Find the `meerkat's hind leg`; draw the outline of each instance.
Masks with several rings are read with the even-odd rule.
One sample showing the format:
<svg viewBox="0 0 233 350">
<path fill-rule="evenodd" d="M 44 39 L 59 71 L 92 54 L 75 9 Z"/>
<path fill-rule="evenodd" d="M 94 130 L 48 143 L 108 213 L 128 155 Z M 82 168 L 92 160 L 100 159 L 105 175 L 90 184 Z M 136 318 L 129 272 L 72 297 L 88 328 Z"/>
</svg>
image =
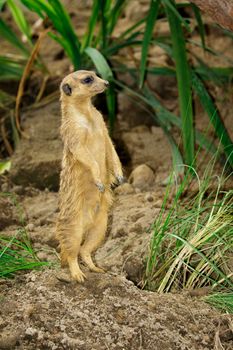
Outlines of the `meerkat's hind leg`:
<svg viewBox="0 0 233 350">
<path fill-rule="evenodd" d="M 100 211 L 97 215 L 96 219 L 93 224 L 93 226 L 89 231 L 83 244 L 81 247 L 80 251 L 80 255 L 83 261 L 88 267 L 91 271 L 103 273 L 105 272 L 105 270 L 95 265 L 90 254 L 94 251 L 99 247 L 105 236 L 106 231 L 107 227 L 107 210 L 106 210 L 102 208 Z"/>
<path fill-rule="evenodd" d="M 83 282 L 86 277 L 85 275 L 80 268 L 78 262 L 78 257 L 82 240 L 83 234 L 83 229 L 81 224 L 75 224 L 77 223 L 69 225 L 66 229 L 67 230 L 63 230 L 63 238 L 61 244 L 61 261 L 62 265 L 68 264 L 71 275 L 73 279 L 78 281 L 79 282 Z M 65 233 L 65 238 L 64 236 Z"/>
</svg>

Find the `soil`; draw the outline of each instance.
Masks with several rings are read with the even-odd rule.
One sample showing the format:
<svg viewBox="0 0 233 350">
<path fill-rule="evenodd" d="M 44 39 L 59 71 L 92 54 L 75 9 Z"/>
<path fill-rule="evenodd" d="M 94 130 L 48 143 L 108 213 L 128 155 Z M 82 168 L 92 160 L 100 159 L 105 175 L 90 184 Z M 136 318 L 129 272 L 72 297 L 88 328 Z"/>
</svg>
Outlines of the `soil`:
<svg viewBox="0 0 233 350">
<path fill-rule="evenodd" d="M 201 300 L 202 292 L 187 291 L 164 294 L 160 294 L 140 289 L 151 235 L 149 228 L 160 211 L 168 177 L 172 166 L 170 147 L 160 128 L 154 124 L 149 111 L 120 93 L 118 97 L 119 112 L 114 136 L 114 140 L 124 166 L 127 182 L 114 190 L 115 200 L 110 215 L 106 240 L 95 256 L 96 262 L 108 272 L 101 274 L 86 272 L 88 279 L 81 285 L 70 280 L 69 271 L 60 269 L 57 248 L 58 244 L 54 236 L 55 223 L 58 210 L 58 192 L 62 146 L 59 135 L 60 111 L 58 97 L 49 102 L 28 107 L 25 102 L 21 109 L 21 125 L 28 138 L 22 138 L 12 157 L 12 170 L 0 178 L 0 192 L 12 194 L 0 196 L 0 235 L 10 236 L 14 235 L 18 227 L 24 224 L 38 257 L 42 260 L 52 262 L 51 266 L 39 271 L 17 274 L 14 279 L 0 280 L 0 349 L 20 349 L 24 350 L 57 349 L 100 350 L 104 349 L 155 350 L 229 350 L 233 348 L 232 317 L 212 308 Z M 72 68 L 56 43 L 47 37 L 42 44 L 42 53 L 54 78 L 49 81 L 45 95 L 52 91 L 57 91 L 61 79 Z M 174 78 L 157 78 L 148 75 L 150 86 L 171 111 L 177 112 L 178 106 L 176 84 Z M 127 25 L 145 14 L 149 1 L 141 0 L 140 13 L 131 1 L 114 35 L 118 35 Z M 228 92 L 215 87 L 218 91 L 217 101 L 220 106 L 223 118 L 233 136 L 232 114 L 231 103 Z M 73 22 L 77 28 L 75 19 L 80 18 L 85 25 L 87 18 L 89 1 L 80 1 L 78 5 L 71 1 L 64 1 L 72 17 Z M 209 121 L 200 110 L 199 103 L 195 102 L 197 114 L 196 126 L 204 131 Z M 150 54 L 150 63 L 157 54 L 157 65 L 165 63 L 168 59 L 165 53 L 158 51 Z M 165 23 L 160 23 L 157 29 L 160 34 L 166 33 L 168 29 Z M 217 37 L 216 31 L 208 36 L 214 47 Z M 221 46 L 223 50 L 230 49 L 228 37 Z M 135 49 L 133 62 L 140 59 L 139 52 Z M 79 33 L 83 33 L 82 22 L 77 29 Z M 122 50 L 121 55 L 125 58 L 130 56 Z M 215 57 L 213 63 L 219 65 Z M 210 127 L 209 134 L 214 133 Z M 175 138 L 179 138 L 175 130 Z"/>
</svg>

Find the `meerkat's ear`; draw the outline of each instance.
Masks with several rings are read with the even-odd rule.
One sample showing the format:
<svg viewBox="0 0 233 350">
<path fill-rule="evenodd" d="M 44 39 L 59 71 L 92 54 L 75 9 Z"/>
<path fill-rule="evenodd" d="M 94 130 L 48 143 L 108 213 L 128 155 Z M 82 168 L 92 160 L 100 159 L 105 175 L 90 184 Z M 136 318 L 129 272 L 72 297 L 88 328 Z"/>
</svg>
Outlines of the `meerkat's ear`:
<svg viewBox="0 0 233 350">
<path fill-rule="evenodd" d="M 65 83 L 67 84 L 63 84 L 62 87 L 63 92 L 67 95 L 70 96 L 72 95 L 72 89 L 69 84 Z"/>
</svg>

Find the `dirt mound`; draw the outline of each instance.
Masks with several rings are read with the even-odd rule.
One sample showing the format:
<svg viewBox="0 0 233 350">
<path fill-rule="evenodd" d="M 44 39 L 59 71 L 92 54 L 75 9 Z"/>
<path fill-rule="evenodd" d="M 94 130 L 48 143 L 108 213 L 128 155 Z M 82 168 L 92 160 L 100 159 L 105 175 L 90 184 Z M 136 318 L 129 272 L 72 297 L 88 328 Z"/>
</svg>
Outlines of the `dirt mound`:
<svg viewBox="0 0 233 350">
<path fill-rule="evenodd" d="M 55 271 L 32 272 L 26 276 L 22 276 L 20 282 L 3 285 L 3 291 L 1 299 L 0 317 L 1 330 L 0 349 L 76 349 L 91 350 L 111 349 L 186 350 L 205 350 L 214 348 L 214 339 L 218 326 L 219 319 L 218 314 L 205 304 L 186 296 L 178 295 L 160 295 L 150 292 L 140 291 L 130 282 L 123 277 L 106 274 L 100 274 L 88 273 L 88 280 L 82 285 L 71 282 L 64 282 L 55 277 Z M 233 341 L 225 338 L 221 339 L 226 350 L 232 349 Z M 227 317 L 222 316 L 222 320 L 227 321 Z"/>
</svg>

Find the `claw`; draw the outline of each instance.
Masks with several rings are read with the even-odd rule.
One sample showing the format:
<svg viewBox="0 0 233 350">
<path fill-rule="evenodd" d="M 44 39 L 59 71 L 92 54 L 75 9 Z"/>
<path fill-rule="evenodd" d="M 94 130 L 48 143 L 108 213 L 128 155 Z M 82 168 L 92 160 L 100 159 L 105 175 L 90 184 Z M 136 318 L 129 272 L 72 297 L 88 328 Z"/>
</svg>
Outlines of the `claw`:
<svg viewBox="0 0 233 350">
<path fill-rule="evenodd" d="M 102 182 L 97 182 L 96 185 L 100 192 L 103 193 L 105 191 L 105 187 L 104 184 L 100 183 Z"/>
<path fill-rule="evenodd" d="M 125 181 L 125 177 L 122 175 L 117 175 L 116 178 L 118 181 L 118 182 L 120 185 L 124 183 Z"/>
</svg>

